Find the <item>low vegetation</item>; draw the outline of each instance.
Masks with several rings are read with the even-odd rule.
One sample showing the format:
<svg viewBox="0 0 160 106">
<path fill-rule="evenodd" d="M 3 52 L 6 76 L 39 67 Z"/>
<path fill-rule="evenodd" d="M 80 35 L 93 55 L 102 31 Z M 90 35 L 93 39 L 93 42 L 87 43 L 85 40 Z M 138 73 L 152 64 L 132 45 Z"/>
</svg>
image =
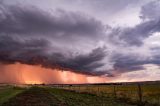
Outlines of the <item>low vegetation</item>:
<svg viewBox="0 0 160 106">
<path fill-rule="evenodd" d="M 17 87 L 9 86 L 1 86 L 0 89 L 0 105 L 3 105 L 1 104 L 5 102 L 9 100 L 8 99 L 12 98 L 18 94 L 24 91 L 26 89 L 24 88 Z"/>
<path fill-rule="evenodd" d="M 134 106 L 125 103 L 121 103 L 116 101 L 112 98 L 102 97 L 92 94 L 86 93 L 79 93 L 62 89 L 60 89 L 49 87 L 32 87 L 28 89 L 27 89 L 24 91 L 11 98 L 2 104 L 2 106 Z"/>
<path fill-rule="evenodd" d="M 42 84 L 44 85 L 32 85 L 34 86 L 28 85 L 27 89 L 26 87 L 24 87 L 4 86 L 0 87 L 0 105 L 5 106 L 160 106 L 160 84 L 143 84 L 139 85 L 135 84 L 125 84 L 119 85 L 121 84 L 107 85 L 56 85 L 48 85 Z"/>
<path fill-rule="evenodd" d="M 78 86 L 79 85 L 73 86 L 75 85 L 69 86 L 60 86 L 60 88 L 77 92 L 93 94 L 104 97 L 116 98 L 114 99 L 116 100 L 130 104 L 150 106 L 160 106 L 160 85 L 158 84 L 143 84 L 138 86 L 137 84 L 130 84 L 128 85 L 87 85 L 89 86 L 84 85 Z"/>
<path fill-rule="evenodd" d="M 102 97 L 92 94 L 86 93 L 80 93 L 66 90 L 53 88 L 47 88 L 53 95 L 64 103 L 68 106 L 132 106 L 134 105 L 130 105 L 125 103 L 121 103 L 116 101 L 112 98 Z"/>
<path fill-rule="evenodd" d="M 8 100 L 7 102 L 3 103 L 3 105 L 1 106 L 58 106 L 62 105 L 61 102 L 52 95 L 51 94 L 49 91 L 44 88 L 38 87 L 32 87 L 26 90 L 22 93 L 20 93 L 16 96 L 15 97 Z M 65 106 L 64 104 L 63 106 Z"/>
</svg>

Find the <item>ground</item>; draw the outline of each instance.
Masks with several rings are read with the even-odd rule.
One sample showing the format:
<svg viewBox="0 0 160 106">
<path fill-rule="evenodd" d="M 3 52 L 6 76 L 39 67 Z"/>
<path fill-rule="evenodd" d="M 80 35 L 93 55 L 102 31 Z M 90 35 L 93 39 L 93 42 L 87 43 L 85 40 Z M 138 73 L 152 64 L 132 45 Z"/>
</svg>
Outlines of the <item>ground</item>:
<svg viewBox="0 0 160 106">
<path fill-rule="evenodd" d="M 33 87 L 27 90 L 22 93 L 19 94 L 13 98 L 12 98 L 7 102 L 2 105 L 3 106 L 60 106 L 64 104 L 60 104 L 62 103 L 56 98 L 46 89 L 39 87 Z"/>
<path fill-rule="evenodd" d="M 10 86 L 0 86 L 0 104 L 1 106 L 3 102 L 5 102 L 9 99 L 15 96 L 20 93 L 22 93 L 25 89 L 26 88 L 22 88 Z"/>
<path fill-rule="evenodd" d="M 92 94 L 82 93 L 81 93 L 59 89 L 48 87 L 32 87 L 28 89 L 27 89 L 22 92 L 18 93 L 13 97 L 11 97 L 1 105 L 4 106 L 133 106 L 131 105 L 120 102 L 116 102 L 113 98 L 101 97 Z"/>
</svg>

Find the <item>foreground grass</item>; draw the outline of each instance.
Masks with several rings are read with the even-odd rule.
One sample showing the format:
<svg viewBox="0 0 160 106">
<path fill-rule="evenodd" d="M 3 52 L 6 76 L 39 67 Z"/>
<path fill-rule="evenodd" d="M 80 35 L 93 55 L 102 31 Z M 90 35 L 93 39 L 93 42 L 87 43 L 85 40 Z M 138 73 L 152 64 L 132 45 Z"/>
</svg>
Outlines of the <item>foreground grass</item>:
<svg viewBox="0 0 160 106">
<path fill-rule="evenodd" d="M 125 96 L 119 99 L 119 97 L 116 97 L 115 99 L 114 95 L 110 96 L 103 95 L 99 95 L 100 91 L 100 89 L 94 88 L 94 87 L 91 89 L 95 89 L 99 90 L 99 92 L 92 90 L 92 93 L 87 86 L 88 92 L 83 92 L 75 89 L 74 87 L 74 91 L 63 89 L 48 87 L 35 87 L 37 86 L 26 89 L 22 89 L 14 87 L 10 88 L 10 87 L 3 90 L 0 90 L 0 97 L 3 104 L 2 106 L 138 106 L 160 106 L 157 104 L 152 104 L 148 103 L 143 105 L 144 104 L 136 104 L 131 102 L 130 99 Z M 153 91 L 153 87 L 149 87 L 150 88 L 144 88 L 146 89 L 142 91 L 149 92 L 151 88 L 152 88 Z M 159 96 L 158 94 L 159 90 L 156 91 L 155 96 L 156 94 L 158 98 Z M 117 92 L 117 96 L 122 95 Z M 125 89 L 127 88 L 122 88 Z M 129 88 L 132 89 L 134 88 Z"/>
<path fill-rule="evenodd" d="M 45 88 L 49 91 L 57 98 L 62 102 L 69 106 L 134 106 L 132 105 L 126 104 L 124 103 L 116 102 L 114 98 L 102 97 L 96 95 L 85 93 L 80 93 L 66 90 L 53 88 Z"/>
<path fill-rule="evenodd" d="M 115 97 L 115 95 L 117 99 L 123 102 L 125 102 L 131 104 L 140 104 L 139 99 L 140 101 L 138 93 L 138 88 L 136 84 L 132 84 L 134 85 L 92 85 L 72 86 L 67 86 L 61 87 L 61 88 L 78 92 L 86 92 L 92 94 L 99 95 L 97 96 L 111 97 Z M 141 85 L 142 92 L 142 101 L 145 106 L 160 106 L 160 84 L 144 84 L 146 85 Z"/>
<path fill-rule="evenodd" d="M 52 95 L 50 93 L 47 89 L 39 87 L 33 87 L 29 88 L 30 89 L 24 91 L 24 92 L 19 94 L 16 96 L 12 98 L 7 102 L 6 102 L 1 106 L 65 106 L 65 104 L 63 104 L 57 99 Z"/>
<path fill-rule="evenodd" d="M 26 90 L 21 93 L 17 94 L 16 96 L 11 98 L 6 102 L 1 105 L 4 106 L 133 106 L 124 103 L 116 102 L 115 101 L 113 98 L 100 97 L 92 94 L 83 93 L 79 93 L 65 90 L 61 89 L 54 88 L 48 87 L 32 87 Z"/>
<path fill-rule="evenodd" d="M 5 87 L 1 87 L 0 90 L 0 105 L 3 105 L 1 104 L 7 101 L 9 100 L 7 99 L 9 99 L 24 91 L 24 88 L 15 87 L 11 86 L 3 86 Z"/>
</svg>

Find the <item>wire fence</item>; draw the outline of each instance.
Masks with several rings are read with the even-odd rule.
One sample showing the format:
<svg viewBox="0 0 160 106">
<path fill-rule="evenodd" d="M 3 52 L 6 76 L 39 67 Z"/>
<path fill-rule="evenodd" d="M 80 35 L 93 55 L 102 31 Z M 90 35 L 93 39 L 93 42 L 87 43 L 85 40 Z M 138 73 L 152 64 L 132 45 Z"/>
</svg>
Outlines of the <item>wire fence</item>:
<svg viewBox="0 0 160 106">
<path fill-rule="evenodd" d="M 147 85 L 139 84 L 129 85 L 125 84 L 127 85 L 61 85 L 55 86 L 58 88 L 72 91 L 80 93 L 86 93 L 93 94 L 98 96 L 111 97 L 116 99 L 119 100 L 126 102 L 132 103 L 132 104 L 136 103 L 141 104 L 150 104 L 156 106 L 160 106 L 160 85 Z"/>
</svg>

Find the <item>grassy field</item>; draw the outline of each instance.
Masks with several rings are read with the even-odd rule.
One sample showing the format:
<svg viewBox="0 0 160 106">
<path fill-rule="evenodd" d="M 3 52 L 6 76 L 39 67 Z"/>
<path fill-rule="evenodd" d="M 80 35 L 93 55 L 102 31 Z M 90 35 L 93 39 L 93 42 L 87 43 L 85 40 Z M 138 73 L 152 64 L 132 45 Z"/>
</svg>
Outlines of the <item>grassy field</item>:
<svg viewBox="0 0 160 106">
<path fill-rule="evenodd" d="M 60 100 L 65 104 L 68 106 L 133 106 L 135 105 L 131 105 L 121 102 L 115 101 L 114 98 L 103 97 L 87 93 L 79 93 L 71 91 L 64 90 L 62 89 L 51 88 L 47 88 L 54 96 Z"/>
<path fill-rule="evenodd" d="M 1 104 L 5 102 L 9 99 L 12 98 L 18 94 L 24 91 L 25 89 L 26 88 L 22 88 L 10 86 L 0 86 L 0 105 L 3 105 Z"/>
<path fill-rule="evenodd" d="M 63 85 L 58 86 L 48 85 L 44 86 L 40 85 L 35 85 L 27 88 L 17 87 L 10 86 L 0 87 L 0 105 L 5 106 L 160 106 L 160 85 L 158 84 L 149 84 L 141 85 L 140 87 L 141 89 L 139 93 L 139 89 L 137 85 L 132 85 L 128 84 L 130 85 L 71 85 Z M 140 102 L 139 94 L 141 94 L 142 98 L 141 96 L 142 101 Z"/>
<path fill-rule="evenodd" d="M 149 105 L 160 106 L 160 85 L 158 84 L 144 84 L 140 85 L 140 91 L 139 88 L 136 83 L 132 85 L 92 85 L 84 86 L 86 85 L 78 86 L 68 86 L 60 87 L 67 90 L 69 90 L 77 92 L 94 94 L 100 96 L 104 97 L 108 97 L 115 98 L 115 99 L 123 101 L 130 104 L 142 104 Z"/>
<path fill-rule="evenodd" d="M 135 105 L 130 105 L 122 102 L 116 101 L 112 98 L 102 97 L 96 95 L 85 93 L 79 93 L 62 89 L 53 88 L 49 87 L 32 87 L 28 89 L 27 89 L 24 91 L 9 99 L 0 106 L 133 106 Z"/>
<path fill-rule="evenodd" d="M 64 106 L 66 106 L 61 103 L 61 102 L 50 93 L 49 90 L 46 89 L 41 87 L 32 87 L 28 89 L 21 93 L 20 93 L 14 97 L 10 99 L 6 102 L 1 105 L 3 106 L 62 106 L 60 105 Z"/>
</svg>

